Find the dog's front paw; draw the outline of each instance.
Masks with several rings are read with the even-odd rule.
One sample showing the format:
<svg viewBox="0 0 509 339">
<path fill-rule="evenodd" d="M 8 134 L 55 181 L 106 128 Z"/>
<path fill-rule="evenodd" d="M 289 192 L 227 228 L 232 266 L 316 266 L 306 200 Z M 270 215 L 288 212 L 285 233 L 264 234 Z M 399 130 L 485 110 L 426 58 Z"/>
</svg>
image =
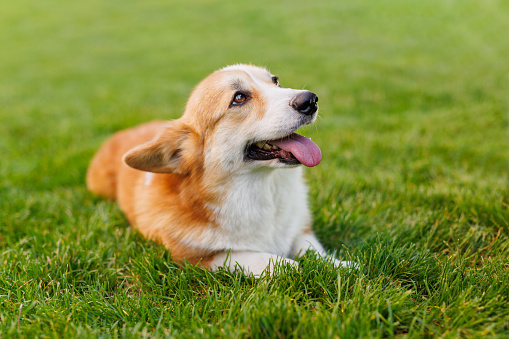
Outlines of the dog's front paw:
<svg viewBox="0 0 509 339">
<path fill-rule="evenodd" d="M 357 263 L 350 261 L 342 261 L 334 258 L 330 258 L 330 261 L 337 267 L 342 267 L 350 269 L 359 269 L 359 265 Z M 329 259 L 328 257 L 327 259 Z"/>
<path fill-rule="evenodd" d="M 272 275 L 279 272 L 279 271 L 284 265 L 292 266 L 298 269 L 299 265 L 297 261 L 285 258 L 277 255 L 271 254 L 259 254 L 257 258 L 251 263 L 247 267 L 247 273 L 252 274 L 256 277 L 260 277 L 266 275 Z"/>
<path fill-rule="evenodd" d="M 255 277 L 261 277 L 268 274 L 269 275 L 275 274 L 280 267 L 286 265 L 292 266 L 298 269 L 298 262 L 278 255 L 269 253 L 247 252 L 226 252 L 221 254 L 217 254 L 211 262 L 210 266 L 214 271 L 220 267 L 223 267 L 231 271 L 237 270 L 242 272 L 247 275 L 252 275 Z"/>
</svg>

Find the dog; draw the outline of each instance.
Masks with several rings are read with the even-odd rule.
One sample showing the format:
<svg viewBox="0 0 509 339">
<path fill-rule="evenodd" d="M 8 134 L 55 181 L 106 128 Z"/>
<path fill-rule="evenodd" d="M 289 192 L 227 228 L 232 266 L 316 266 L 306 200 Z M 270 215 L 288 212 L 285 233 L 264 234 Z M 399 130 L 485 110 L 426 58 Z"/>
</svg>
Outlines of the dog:
<svg viewBox="0 0 509 339">
<path fill-rule="evenodd" d="M 264 68 L 240 64 L 223 68 L 211 74 L 196 86 L 187 102 L 184 114 L 179 119 L 168 122 L 156 121 L 118 132 L 105 142 L 91 161 L 87 174 L 87 187 L 94 194 L 116 200 L 130 223 L 144 236 L 162 244 L 169 250 L 174 260 L 203 266 L 213 271 L 222 266 L 231 271 L 240 268 L 246 274 L 261 275 L 272 270 L 275 262 L 282 262 L 298 267 L 295 259 L 311 249 L 324 258 L 328 255 L 311 229 L 312 220 L 307 200 L 307 188 L 303 179 L 302 166 L 313 167 L 321 162 L 320 148 L 310 139 L 295 133 L 299 127 L 313 123 L 318 115 L 318 97 L 311 91 L 282 88 L 277 77 Z M 347 266 L 347 263 L 328 257 L 336 266 Z"/>
</svg>

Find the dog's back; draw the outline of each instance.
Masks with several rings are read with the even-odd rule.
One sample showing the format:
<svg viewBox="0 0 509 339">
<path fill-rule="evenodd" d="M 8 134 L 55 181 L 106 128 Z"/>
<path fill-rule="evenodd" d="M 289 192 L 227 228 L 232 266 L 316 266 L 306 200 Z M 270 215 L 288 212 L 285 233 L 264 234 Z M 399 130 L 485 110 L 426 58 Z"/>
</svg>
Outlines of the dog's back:
<svg viewBox="0 0 509 339">
<path fill-rule="evenodd" d="M 146 142 L 153 138 L 163 129 L 167 122 L 161 121 L 154 121 L 134 127 L 130 129 L 119 131 L 109 138 L 101 147 L 92 160 L 88 169 L 86 177 L 87 188 L 95 194 L 109 199 L 116 200 L 118 195 L 118 177 L 120 168 L 123 166 L 127 167 L 122 161 L 122 156 L 129 150 L 136 146 Z"/>
</svg>

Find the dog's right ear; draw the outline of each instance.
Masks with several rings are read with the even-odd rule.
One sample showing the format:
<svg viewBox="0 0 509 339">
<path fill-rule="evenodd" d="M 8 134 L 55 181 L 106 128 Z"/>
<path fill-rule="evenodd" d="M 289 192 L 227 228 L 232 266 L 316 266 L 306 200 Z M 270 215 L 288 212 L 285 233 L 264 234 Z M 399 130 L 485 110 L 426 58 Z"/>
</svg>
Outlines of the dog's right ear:
<svg viewBox="0 0 509 339">
<path fill-rule="evenodd" d="M 190 146 L 189 144 L 191 131 L 183 124 L 173 123 L 166 127 L 162 133 L 150 141 L 134 148 L 127 152 L 123 157 L 124 163 L 133 168 L 144 171 L 159 173 L 170 173 L 187 174 L 190 169 L 186 167 L 182 158 L 182 150 Z"/>
</svg>

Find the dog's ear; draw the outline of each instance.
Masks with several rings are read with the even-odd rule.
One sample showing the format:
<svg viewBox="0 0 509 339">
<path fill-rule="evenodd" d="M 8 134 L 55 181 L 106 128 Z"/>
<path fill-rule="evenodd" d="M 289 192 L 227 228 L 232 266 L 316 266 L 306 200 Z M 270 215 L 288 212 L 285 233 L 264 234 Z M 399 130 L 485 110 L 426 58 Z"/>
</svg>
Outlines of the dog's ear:
<svg viewBox="0 0 509 339">
<path fill-rule="evenodd" d="M 123 157 L 124 163 L 133 168 L 145 171 L 159 173 L 175 173 L 185 175 L 190 171 L 190 166 L 183 158 L 182 150 L 188 148 L 192 142 L 190 139 L 192 138 L 190 129 L 186 125 L 174 122 L 155 138 L 148 142 L 138 146 L 127 152 Z"/>
</svg>

